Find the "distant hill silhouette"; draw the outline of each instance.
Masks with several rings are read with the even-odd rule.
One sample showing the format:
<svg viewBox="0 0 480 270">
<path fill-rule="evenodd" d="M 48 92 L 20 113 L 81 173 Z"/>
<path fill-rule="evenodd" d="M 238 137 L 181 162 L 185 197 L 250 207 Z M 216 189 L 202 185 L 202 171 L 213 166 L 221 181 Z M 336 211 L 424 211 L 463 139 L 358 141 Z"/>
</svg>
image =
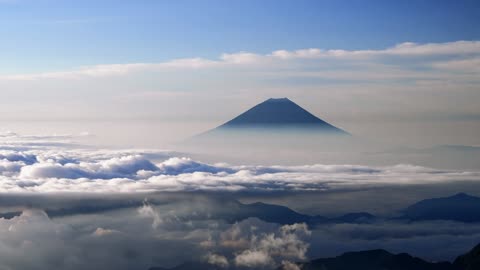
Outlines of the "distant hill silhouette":
<svg viewBox="0 0 480 270">
<path fill-rule="evenodd" d="M 405 253 L 397 254 L 393 254 L 381 249 L 356 252 L 349 252 L 337 257 L 313 260 L 307 263 L 299 264 L 302 270 L 348 270 L 357 269 L 380 270 L 475 270 L 480 269 L 480 243 L 467 253 L 458 257 L 453 263 L 447 262 L 428 262 L 422 259 L 414 257 Z"/>
<path fill-rule="evenodd" d="M 325 258 L 313 260 L 307 263 L 301 264 L 301 270 L 352 270 L 357 269 L 380 270 L 462 270 L 465 268 L 458 268 L 448 262 L 442 262 L 436 263 L 428 262 L 422 259 L 414 257 L 406 253 L 394 254 L 381 249 L 373 250 L 354 252 L 348 252 L 333 258 Z"/>
<path fill-rule="evenodd" d="M 299 213 L 285 206 L 258 202 L 246 204 L 233 199 L 219 199 L 216 203 L 223 206 L 209 210 L 208 214 L 213 218 L 221 219 L 231 223 L 238 222 L 250 218 L 257 218 L 266 222 L 282 224 L 305 223 L 311 226 L 331 223 L 371 223 L 383 220 L 404 220 L 411 221 L 434 220 L 449 220 L 461 222 L 480 222 L 480 197 L 469 195 L 465 193 L 459 193 L 452 196 L 426 199 L 419 201 L 402 210 L 402 215 L 394 218 L 375 216 L 366 212 L 359 212 L 347 213 L 333 217 L 329 217 L 318 215 L 310 215 Z M 115 202 L 104 204 L 94 204 L 87 206 L 68 206 L 53 209 L 47 208 L 43 210 L 51 217 L 61 217 L 79 214 L 92 214 L 106 212 L 119 209 L 139 207 L 143 205 L 143 200 L 126 200 L 128 201 Z M 0 218 L 10 219 L 16 216 L 21 215 L 21 211 L 0 212 Z M 155 201 L 150 202 L 155 204 Z"/>
<path fill-rule="evenodd" d="M 459 193 L 449 197 L 427 199 L 418 202 L 410 206 L 403 211 L 404 215 L 403 218 L 415 221 L 418 220 L 451 220 L 463 222 L 480 222 L 480 198 L 463 193 Z"/>
<path fill-rule="evenodd" d="M 257 218 L 266 222 L 282 224 L 305 223 L 312 227 L 323 224 L 346 223 L 372 223 L 390 218 L 375 216 L 366 212 L 358 212 L 348 213 L 334 217 L 329 217 L 318 215 L 310 215 L 299 213 L 285 206 L 257 202 L 249 204 L 244 204 L 234 200 L 227 200 L 220 202 L 225 207 L 209 213 L 217 218 L 222 219 L 230 223 L 238 222 L 248 218 Z M 435 198 L 422 200 L 411 205 L 402 211 L 402 216 L 390 220 L 406 220 L 411 221 L 434 220 L 449 220 L 461 222 L 480 222 L 480 198 L 463 193 L 459 193 L 452 196 L 440 198 Z"/>
<path fill-rule="evenodd" d="M 316 225 L 332 223 L 370 223 L 374 221 L 376 217 L 368 213 L 363 212 L 357 213 L 349 213 L 336 217 L 328 217 L 316 215 L 312 216 L 299 213 L 287 207 L 278 205 L 268 204 L 260 202 L 249 204 L 243 204 L 239 202 L 231 202 L 228 206 L 230 210 L 217 217 L 219 217 L 230 223 L 237 222 L 249 218 L 257 218 L 266 222 L 282 224 L 307 223 L 311 227 L 315 227 Z"/>
</svg>

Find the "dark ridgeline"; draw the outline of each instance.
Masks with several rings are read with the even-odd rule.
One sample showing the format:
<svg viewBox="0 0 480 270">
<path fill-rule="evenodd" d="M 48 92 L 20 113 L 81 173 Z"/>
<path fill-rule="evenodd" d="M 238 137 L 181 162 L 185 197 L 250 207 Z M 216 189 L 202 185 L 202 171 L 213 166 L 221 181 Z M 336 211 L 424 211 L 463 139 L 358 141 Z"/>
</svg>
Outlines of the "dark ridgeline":
<svg viewBox="0 0 480 270">
<path fill-rule="evenodd" d="M 455 262 L 454 260 L 454 265 L 455 265 L 457 269 L 472 270 L 476 270 L 480 269 L 480 244 L 475 247 L 469 252 L 456 258 Z"/>
<path fill-rule="evenodd" d="M 415 203 L 402 210 L 403 215 L 393 218 L 384 218 L 376 216 L 366 212 L 361 212 L 347 213 L 336 217 L 330 218 L 318 215 L 314 216 L 307 215 L 295 212 L 288 207 L 258 202 L 250 204 L 243 204 L 236 202 L 236 211 L 230 211 L 223 217 L 228 221 L 233 223 L 251 217 L 255 217 L 264 221 L 282 224 L 305 223 L 311 227 L 314 227 L 321 224 L 334 223 L 371 223 L 382 220 L 402 221 L 409 222 L 435 220 L 447 220 L 466 223 L 480 222 L 480 198 L 463 193 L 459 193 L 453 196 L 438 198 L 426 199 Z"/>
<path fill-rule="evenodd" d="M 403 211 L 404 215 L 403 218 L 415 221 L 426 220 L 453 220 L 463 222 L 480 222 L 480 198 L 463 193 L 459 193 L 449 197 L 427 199 L 418 202 L 410 206 Z"/>
<path fill-rule="evenodd" d="M 354 223 L 358 224 L 389 220 L 392 221 L 409 222 L 435 220 L 447 220 L 466 223 L 473 222 L 480 222 L 480 197 L 469 195 L 465 193 L 459 193 L 452 196 L 446 197 L 425 199 L 412 204 L 401 211 L 401 215 L 393 217 L 389 217 L 375 216 L 367 212 L 361 212 L 339 213 L 340 215 L 334 217 L 330 217 L 319 215 L 309 215 L 297 212 L 285 206 L 258 202 L 246 204 L 233 199 L 228 198 L 218 199 L 211 198 L 217 204 L 223 206 L 213 210 L 208 210 L 208 217 L 224 220 L 230 223 L 238 222 L 250 218 L 256 218 L 271 223 L 283 224 L 306 223 L 309 227 L 313 227 L 324 224 L 347 223 Z M 67 206 L 60 208 L 45 208 L 44 210 L 49 217 L 62 217 L 81 214 L 94 214 L 121 209 L 139 207 L 144 204 L 143 200 L 125 200 L 120 201 L 113 201 L 103 204 L 96 202 L 91 205 L 81 206 Z M 0 212 L 0 218 L 10 219 L 15 217 L 21 215 L 22 211 Z M 197 216 L 200 216 L 200 212 L 197 212 Z M 150 203 L 156 204 L 154 200 Z"/>
<path fill-rule="evenodd" d="M 277 99 L 271 98 L 255 106 L 231 120 L 218 127 L 218 129 L 233 128 L 300 128 L 307 128 L 320 131 L 342 134 L 347 134 L 346 132 L 330 124 L 315 116 L 292 101 L 287 98 L 279 98 Z"/>
<path fill-rule="evenodd" d="M 381 249 L 355 252 L 348 252 L 336 257 L 316 259 L 309 262 L 301 263 L 297 263 L 298 269 L 307 270 L 476 270 L 480 269 L 480 245 L 478 245 L 467 253 L 458 257 L 453 263 L 447 262 L 429 262 L 419 258 L 410 255 L 406 253 L 394 254 Z M 227 268 L 212 265 L 205 262 L 188 262 L 172 268 L 153 267 L 148 270 L 208 270 L 231 269 L 253 269 L 251 268 L 246 268 L 231 266 Z M 287 270 L 281 267 L 276 270 Z M 261 270 L 266 268 L 257 268 Z"/>
<path fill-rule="evenodd" d="M 467 253 L 458 257 L 453 263 L 447 262 L 429 262 L 419 258 L 410 255 L 406 253 L 394 254 L 381 249 L 355 252 L 347 252 L 337 257 L 317 259 L 306 263 L 299 263 L 300 269 L 305 270 L 352 270 L 356 269 L 381 270 L 476 270 L 480 269 L 480 244 Z"/>
<path fill-rule="evenodd" d="M 376 217 L 368 213 L 363 212 L 355 213 L 349 213 L 335 217 L 328 217 L 317 215 L 313 216 L 299 213 L 285 206 L 257 202 L 249 204 L 244 204 L 237 201 L 233 201 L 229 202 L 222 202 L 226 205 L 228 210 L 220 213 L 212 213 L 213 215 L 230 223 L 240 222 L 241 221 L 250 218 L 257 218 L 263 221 L 271 223 L 283 224 L 306 223 L 311 229 L 322 224 L 347 223 L 354 223 L 358 224 L 367 223 L 371 223 L 375 221 Z"/>
<path fill-rule="evenodd" d="M 356 269 L 381 270 L 453 270 L 457 268 L 448 262 L 444 262 L 434 263 L 425 261 L 419 258 L 414 257 L 406 253 L 394 254 L 379 248 L 378 250 L 371 250 L 355 252 L 347 252 L 337 257 L 317 259 L 300 265 L 302 270 L 352 270 Z"/>
</svg>

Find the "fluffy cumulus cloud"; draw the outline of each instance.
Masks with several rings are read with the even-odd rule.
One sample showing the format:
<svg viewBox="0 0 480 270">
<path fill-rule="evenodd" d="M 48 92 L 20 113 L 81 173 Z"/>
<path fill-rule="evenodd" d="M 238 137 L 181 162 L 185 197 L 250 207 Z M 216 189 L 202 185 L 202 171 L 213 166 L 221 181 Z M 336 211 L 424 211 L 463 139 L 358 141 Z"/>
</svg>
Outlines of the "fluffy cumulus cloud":
<svg viewBox="0 0 480 270">
<path fill-rule="evenodd" d="M 206 257 L 207 262 L 212 265 L 218 266 L 224 268 L 228 267 L 230 265 L 227 258 L 224 256 L 212 253 L 209 253 Z"/>
<path fill-rule="evenodd" d="M 306 260 L 306 254 L 309 244 L 305 242 L 301 239 L 301 236 L 310 235 L 311 233 L 305 224 L 294 224 L 292 225 L 285 225 L 279 228 L 278 233 L 264 234 L 260 236 L 254 235 L 250 240 L 250 244 L 249 248 L 237 254 L 234 259 L 236 265 L 254 268 L 255 267 L 262 267 L 274 264 L 277 265 L 274 258 L 288 258 L 294 260 Z M 257 228 L 251 228 L 254 230 Z"/>
<path fill-rule="evenodd" d="M 308 239 L 312 233 L 305 224 L 280 225 L 266 223 L 254 218 L 251 218 L 232 225 L 225 230 L 220 232 L 210 231 L 207 245 L 204 241 L 202 245 L 205 249 L 216 250 L 218 253 L 209 253 L 204 259 L 210 264 L 222 267 L 227 267 L 233 265 L 239 267 L 267 269 L 278 267 L 286 262 L 293 261 L 302 261 L 307 259 L 306 254 L 309 248 Z"/>
<path fill-rule="evenodd" d="M 235 257 L 235 264 L 239 266 L 250 267 L 248 268 L 260 267 L 268 265 L 273 264 L 273 260 L 272 259 L 268 254 L 263 251 L 253 250 L 246 250 L 241 253 Z"/>
<path fill-rule="evenodd" d="M 122 269 L 148 269 L 152 258 L 156 257 L 164 262 L 168 262 L 165 256 L 155 254 L 157 250 L 161 250 L 162 245 L 168 245 L 177 252 L 181 249 L 182 241 L 178 240 L 176 244 L 171 241 L 153 240 L 154 231 L 148 228 L 150 221 L 141 219 L 136 215 L 125 216 L 121 217 L 125 221 L 129 222 L 129 226 L 121 227 L 120 216 L 104 219 L 86 218 L 74 220 L 52 220 L 42 210 L 24 210 L 21 215 L 8 219 L 0 219 L 0 268 L 5 269 L 93 269 L 107 268 Z M 24 259 L 25 254 L 28 254 L 28 259 Z"/>
<path fill-rule="evenodd" d="M 152 218 L 153 221 L 152 226 L 155 230 L 162 222 L 162 218 L 161 220 L 159 213 L 155 211 L 153 207 L 147 204 L 144 204 L 140 209 L 139 207 L 138 211 L 141 216 L 148 217 Z"/>
<path fill-rule="evenodd" d="M 69 249 L 65 244 L 65 240 L 70 238 L 72 234 L 72 227 L 52 223 L 43 211 L 29 210 L 24 212 L 19 216 L 8 220 L 0 219 L 1 245 L 2 268 L 9 269 L 16 268 L 33 269 L 38 265 L 42 265 L 42 267 L 49 265 L 53 267 L 61 265 L 64 260 L 74 263 L 75 258 L 67 255 Z M 31 254 L 30 260 L 22 260 L 22 254 Z M 60 254 L 67 256 L 61 258 Z"/>
<path fill-rule="evenodd" d="M 63 164 L 55 160 L 49 160 L 22 167 L 19 177 L 28 179 L 41 178 L 64 178 L 68 179 L 89 178 L 105 179 L 120 178 L 135 178 L 137 173 L 141 171 L 155 171 L 159 169 L 152 163 L 139 155 L 126 155 L 96 162 L 91 162 L 67 163 Z"/>
<path fill-rule="evenodd" d="M 285 270 L 300 270 L 301 268 L 296 264 L 289 261 L 282 261 L 282 269 Z"/>
<path fill-rule="evenodd" d="M 201 172 L 205 172 L 214 174 L 222 172 L 232 173 L 236 170 L 229 168 L 214 166 L 194 161 L 189 158 L 184 158 L 186 157 L 181 158 L 175 157 L 176 158 L 171 158 L 160 164 L 159 167 L 163 174 L 171 175 L 175 175 L 187 173 Z"/>
</svg>

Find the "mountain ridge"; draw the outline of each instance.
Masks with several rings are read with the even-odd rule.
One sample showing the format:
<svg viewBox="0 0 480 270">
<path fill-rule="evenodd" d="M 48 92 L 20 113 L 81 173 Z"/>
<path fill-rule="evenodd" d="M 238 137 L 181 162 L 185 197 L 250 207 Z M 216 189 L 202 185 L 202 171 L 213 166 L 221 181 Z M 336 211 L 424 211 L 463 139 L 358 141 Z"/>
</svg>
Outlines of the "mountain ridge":
<svg viewBox="0 0 480 270">
<path fill-rule="evenodd" d="M 457 194 L 447 197 L 432 198 L 419 201 L 411 205 L 404 210 L 403 209 L 404 216 L 402 217 L 413 221 L 418 220 L 452 220 L 464 222 L 480 222 L 480 198 L 478 197 L 469 195 L 465 193 L 457 193 Z"/>
<path fill-rule="evenodd" d="M 348 252 L 335 257 L 322 258 L 314 259 L 308 262 L 296 263 L 297 269 L 308 270 L 348 270 L 357 269 L 380 270 L 472 270 L 479 269 L 480 263 L 480 243 L 464 254 L 457 257 L 453 263 L 445 261 L 441 262 L 430 262 L 406 253 L 393 254 L 383 249 L 378 249 Z M 195 269 L 199 270 L 226 269 L 244 269 L 246 268 L 232 266 L 224 268 L 199 261 L 200 262 L 190 261 L 172 268 L 152 267 L 148 270 L 191 270 Z M 285 270 L 294 268 L 281 267 L 276 270 Z"/>
</svg>

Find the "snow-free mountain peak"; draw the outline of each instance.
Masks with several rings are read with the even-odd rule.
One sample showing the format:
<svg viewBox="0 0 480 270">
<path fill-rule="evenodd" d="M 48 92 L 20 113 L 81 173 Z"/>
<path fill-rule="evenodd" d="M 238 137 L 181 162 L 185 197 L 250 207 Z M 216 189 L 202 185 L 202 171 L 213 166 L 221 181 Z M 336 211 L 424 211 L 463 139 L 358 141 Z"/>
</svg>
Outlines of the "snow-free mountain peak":
<svg viewBox="0 0 480 270">
<path fill-rule="evenodd" d="M 220 126 L 216 129 L 245 128 L 285 128 L 307 128 L 317 132 L 319 131 L 340 134 L 347 134 L 346 132 L 336 127 L 317 117 L 301 107 L 294 102 L 287 98 L 270 98 L 248 110 Z"/>
</svg>

